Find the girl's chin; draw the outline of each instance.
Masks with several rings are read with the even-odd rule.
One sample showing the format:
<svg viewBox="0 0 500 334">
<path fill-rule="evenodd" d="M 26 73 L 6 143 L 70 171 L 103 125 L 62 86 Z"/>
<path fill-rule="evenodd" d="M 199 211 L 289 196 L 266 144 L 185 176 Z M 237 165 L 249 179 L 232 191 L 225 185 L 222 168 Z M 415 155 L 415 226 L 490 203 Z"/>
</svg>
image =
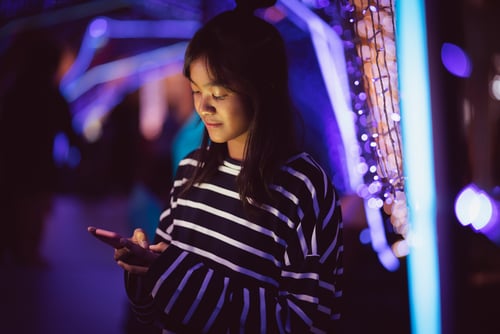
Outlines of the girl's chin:
<svg viewBox="0 0 500 334">
<path fill-rule="evenodd" d="M 222 140 L 219 138 L 214 138 L 210 136 L 209 135 L 210 139 L 211 142 L 221 144 L 221 143 L 225 143 L 228 141 Z"/>
</svg>

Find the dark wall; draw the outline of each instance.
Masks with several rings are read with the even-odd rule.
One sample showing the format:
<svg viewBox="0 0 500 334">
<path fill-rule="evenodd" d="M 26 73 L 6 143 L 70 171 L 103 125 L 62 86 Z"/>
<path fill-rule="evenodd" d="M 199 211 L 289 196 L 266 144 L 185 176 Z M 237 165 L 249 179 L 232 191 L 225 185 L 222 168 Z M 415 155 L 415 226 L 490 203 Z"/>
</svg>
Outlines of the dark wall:
<svg viewBox="0 0 500 334">
<path fill-rule="evenodd" d="M 488 92 L 489 78 L 491 74 L 491 59 L 498 50 L 498 44 L 493 35 L 499 31 L 498 22 L 498 11 L 499 3 L 495 0 L 481 1 L 459 0 L 426 1 L 427 14 L 432 110 L 437 193 L 439 254 L 442 298 L 442 333 L 500 333 L 500 326 L 494 314 L 493 305 L 497 304 L 500 296 L 500 280 L 478 280 L 478 277 L 492 277 L 499 271 L 493 267 L 500 259 L 499 248 L 485 236 L 469 227 L 464 227 L 457 221 L 454 211 L 454 202 L 460 190 L 470 183 L 478 181 L 474 177 L 482 166 L 474 158 L 474 152 L 479 148 L 467 128 L 477 126 L 477 122 L 487 112 L 490 98 Z M 441 48 L 443 43 L 452 43 L 462 48 L 470 57 L 472 64 L 472 71 L 470 77 L 456 77 L 446 70 L 441 61 Z M 475 114 L 472 125 L 466 124 L 467 112 L 463 103 L 467 101 Z"/>
</svg>

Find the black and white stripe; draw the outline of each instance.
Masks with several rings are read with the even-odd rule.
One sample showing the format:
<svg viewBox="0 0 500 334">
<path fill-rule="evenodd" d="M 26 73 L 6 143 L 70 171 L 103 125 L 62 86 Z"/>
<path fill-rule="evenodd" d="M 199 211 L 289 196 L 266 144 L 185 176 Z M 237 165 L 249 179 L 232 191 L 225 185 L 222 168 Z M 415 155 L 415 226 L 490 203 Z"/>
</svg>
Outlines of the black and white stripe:
<svg viewBox="0 0 500 334">
<path fill-rule="evenodd" d="M 342 227 L 339 200 L 334 188 L 325 172 L 308 154 L 303 153 L 292 158 L 283 166 L 270 187 L 277 195 L 276 205 L 260 204 L 258 217 L 250 219 L 243 209 L 235 180 L 241 168 L 238 162 L 228 159 L 219 167 L 218 172 L 209 182 L 195 185 L 188 193 L 180 195 L 180 191 L 198 163 L 192 154 L 180 163 L 177 176 L 172 188 L 169 206 L 161 215 L 156 238 L 171 244 L 150 269 L 147 276 L 151 288 L 149 292 L 153 302 L 146 298 L 143 304 L 134 306 L 144 313 L 148 306 L 152 315 L 158 309 L 169 319 L 176 319 L 192 332 L 217 333 L 285 333 L 330 332 L 335 319 L 339 317 L 338 300 L 341 295 L 339 277 L 342 273 Z"/>
</svg>

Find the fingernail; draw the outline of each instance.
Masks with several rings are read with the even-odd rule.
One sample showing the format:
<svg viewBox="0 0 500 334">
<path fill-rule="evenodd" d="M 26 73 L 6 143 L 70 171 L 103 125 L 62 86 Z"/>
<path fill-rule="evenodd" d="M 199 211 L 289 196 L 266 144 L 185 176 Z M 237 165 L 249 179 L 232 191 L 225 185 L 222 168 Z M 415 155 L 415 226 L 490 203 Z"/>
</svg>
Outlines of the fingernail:
<svg viewBox="0 0 500 334">
<path fill-rule="evenodd" d="M 146 240 L 146 236 L 144 232 L 140 231 L 136 233 L 135 238 L 140 241 L 142 241 Z"/>
</svg>

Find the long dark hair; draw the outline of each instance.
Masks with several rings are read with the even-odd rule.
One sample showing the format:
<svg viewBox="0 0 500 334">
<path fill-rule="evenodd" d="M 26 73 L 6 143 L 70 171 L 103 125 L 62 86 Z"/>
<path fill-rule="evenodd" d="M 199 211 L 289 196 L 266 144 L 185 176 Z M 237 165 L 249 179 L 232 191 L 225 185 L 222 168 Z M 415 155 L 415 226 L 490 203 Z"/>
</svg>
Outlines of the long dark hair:
<svg viewBox="0 0 500 334">
<path fill-rule="evenodd" d="M 193 61 L 204 57 L 215 81 L 235 90 L 247 101 L 251 116 L 249 135 L 241 170 L 237 180 L 240 197 L 247 207 L 249 197 L 261 202 L 272 200 L 268 187 L 280 165 L 296 151 L 294 128 L 294 115 L 290 100 L 288 84 L 288 68 L 284 42 L 278 30 L 271 24 L 253 15 L 253 11 L 257 8 L 272 5 L 277 0 L 248 0 L 238 2 L 235 10 L 223 12 L 206 23 L 194 36 L 190 42 L 185 54 L 184 75 L 190 80 L 190 67 Z M 186 187 L 190 188 L 194 184 L 206 180 L 216 172 L 218 166 L 227 155 L 227 143 L 211 143 L 205 129 L 202 147 L 198 158 L 200 163 L 191 181 Z"/>
</svg>

